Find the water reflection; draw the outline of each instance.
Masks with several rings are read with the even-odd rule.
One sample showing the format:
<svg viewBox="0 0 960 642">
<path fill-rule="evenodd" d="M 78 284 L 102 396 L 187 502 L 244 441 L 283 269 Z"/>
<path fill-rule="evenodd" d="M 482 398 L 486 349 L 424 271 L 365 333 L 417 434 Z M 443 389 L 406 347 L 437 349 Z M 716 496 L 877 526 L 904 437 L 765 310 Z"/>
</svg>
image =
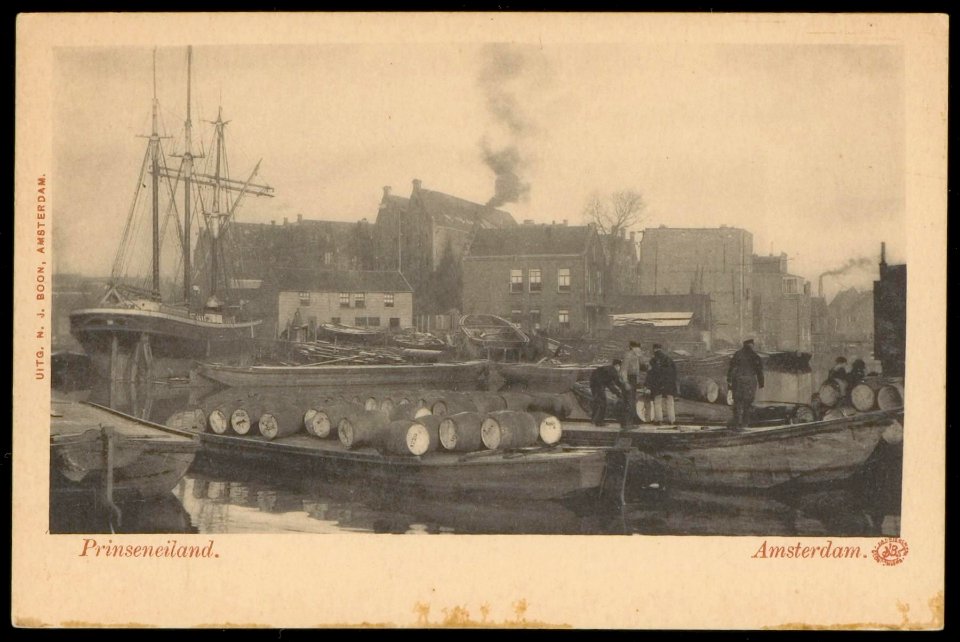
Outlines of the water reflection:
<svg viewBox="0 0 960 642">
<path fill-rule="evenodd" d="M 123 520 L 116 532 L 274 533 L 278 532 L 428 534 L 457 533 L 486 534 L 548 534 L 838 536 L 898 535 L 899 527 L 902 446 L 883 442 L 857 477 L 825 489 L 787 488 L 760 493 L 732 493 L 664 487 L 657 480 L 632 470 L 626 493 L 627 504 L 620 510 L 607 510 L 590 501 L 548 502 L 477 501 L 466 497 L 439 499 L 377 485 L 316 478 L 272 467 L 210 462 L 201 455 L 171 496 L 123 507 Z M 92 392 L 90 399 L 159 423 L 184 406 L 197 404 L 213 391 L 187 387 L 123 385 L 102 387 Z M 50 509 L 52 532 L 111 532 L 103 510 L 71 500 Z"/>
</svg>

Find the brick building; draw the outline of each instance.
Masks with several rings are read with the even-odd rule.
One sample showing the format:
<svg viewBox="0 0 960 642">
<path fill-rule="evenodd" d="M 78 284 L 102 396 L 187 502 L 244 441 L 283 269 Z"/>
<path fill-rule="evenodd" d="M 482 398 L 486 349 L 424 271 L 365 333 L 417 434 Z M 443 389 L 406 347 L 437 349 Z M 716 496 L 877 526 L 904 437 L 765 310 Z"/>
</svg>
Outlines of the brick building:
<svg viewBox="0 0 960 642">
<path fill-rule="evenodd" d="M 610 326 L 604 302 L 603 253 L 598 234 L 593 226 L 548 225 L 527 223 L 510 229 L 483 229 L 478 231 L 463 262 L 463 304 L 465 313 L 489 313 L 508 318 L 530 330 L 543 328 L 552 336 L 568 336 L 581 335 Z"/>
<path fill-rule="evenodd" d="M 273 272 L 266 281 L 263 290 L 269 293 L 270 309 L 264 310 L 265 327 L 264 337 L 278 337 L 285 332 L 287 337 L 303 340 L 314 337 L 318 323 L 339 323 L 361 327 L 396 329 L 413 327 L 413 290 L 400 273 L 379 271 L 284 269 Z"/>
<path fill-rule="evenodd" d="M 907 265 L 888 265 L 885 260 L 885 247 L 882 246 L 881 254 L 879 279 L 874 282 L 873 291 L 874 313 L 874 355 L 881 363 L 884 376 L 903 377 L 905 373 L 906 345 L 906 323 L 907 301 L 906 297 L 907 277 Z"/>
<path fill-rule="evenodd" d="M 835 340 L 868 344 L 873 342 L 874 336 L 874 296 L 872 291 L 861 291 L 856 288 L 849 288 L 839 292 L 830 302 L 827 307 L 828 328 Z"/>
<path fill-rule="evenodd" d="M 448 250 L 455 264 L 461 260 L 478 230 L 516 227 L 516 222 L 510 214 L 504 211 L 439 192 L 423 188 L 420 180 L 415 178 L 409 198 L 393 195 L 390 187 L 385 187 L 376 220 L 376 250 L 379 270 L 399 270 L 418 293 L 430 283 L 431 277 Z M 424 297 L 423 304 L 429 304 L 428 297 Z"/>
<path fill-rule="evenodd" d="M 809 282 L 788 272 L 788 258 L 784 252 L 779 255 L 763 256 L 753 255 L 753 329 L 761 348 L 768 351 L 802 351 L 809 352 L 812 348 L 812 308 Z"/>
<path fill-rule="evenodd" d="M 716 228 L 671 228 L 662 227 L 645 229 L 640 244 L 639 290 L 642 295 L 675 294 L 708 294 L 711 298 L 711 311 L 714 325 L 713 338 L 718 347 L 723 344 L 736 345 L 753 332 L 752 276 L 753 240 L 751 233 L 742 229 L 723 226 Z"/>
</svg>

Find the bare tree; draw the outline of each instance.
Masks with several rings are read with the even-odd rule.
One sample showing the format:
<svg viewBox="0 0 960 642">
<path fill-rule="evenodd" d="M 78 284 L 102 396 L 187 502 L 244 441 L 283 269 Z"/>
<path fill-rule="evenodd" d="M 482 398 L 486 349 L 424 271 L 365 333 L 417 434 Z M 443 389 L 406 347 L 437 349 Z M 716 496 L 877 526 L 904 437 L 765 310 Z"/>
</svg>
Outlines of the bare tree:
<svg viewBox="0 0 960 642">
<path fill-rule="evenodd" d="M 641 194 L 634 190 L 619 190 L 606 195 L 595 193 L 590 196 L 583 212 L 584 221 L 595 225 L 602 239 L 605 256 L 605 281 L 610 287 L 605 288 L 606 293 L 615 294 L 622 289 L 622 285 L 616 277 L 618 272 L 617 268 L 625 244 L 623 240 L 630 228 L 638 226 L 644 219 L 646 204 Z"/>
</svg>

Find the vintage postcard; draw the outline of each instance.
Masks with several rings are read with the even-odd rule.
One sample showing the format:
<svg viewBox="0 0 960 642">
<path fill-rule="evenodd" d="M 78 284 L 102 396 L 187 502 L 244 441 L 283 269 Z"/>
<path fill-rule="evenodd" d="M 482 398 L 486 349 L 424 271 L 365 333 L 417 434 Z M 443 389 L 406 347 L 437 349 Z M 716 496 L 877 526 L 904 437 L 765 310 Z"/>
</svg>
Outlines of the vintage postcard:
<svg viewBox="0 0 960 642">
<path fill-rule="evenodd" d="M 944 621 L 947 17 L 939 15 L 659 14 L 22 14 L 17 25 L 14 335 L 12 624 L 18 627 L 478 627 L 670 629 L 941 629 Z"/>
</svg>

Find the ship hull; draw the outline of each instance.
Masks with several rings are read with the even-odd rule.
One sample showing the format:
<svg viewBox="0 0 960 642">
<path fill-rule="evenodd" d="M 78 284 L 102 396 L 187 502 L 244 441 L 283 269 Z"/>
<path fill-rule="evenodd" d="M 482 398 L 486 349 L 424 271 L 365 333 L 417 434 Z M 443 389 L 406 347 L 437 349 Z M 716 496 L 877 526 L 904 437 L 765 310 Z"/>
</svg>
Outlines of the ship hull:
<svg viewBox="0 0 960 642">
<path fill-rule="evenodd" d="M 99 376 L 111 379 L 134 379 L 138 372 L 148 372 L 151 378 L 187 377 L 195 360 L 209 359 L 247 364 L 256 351 L 254 340 L 256 328 L 262 322 L 216 323 L 158 312 L 130 309 L 99 308 L 76 311 L 70 315 L 71 333 L 83 347 Z M 149 355 L 137 350 L 145 336 L 149 345 Z"/>
</svg>

